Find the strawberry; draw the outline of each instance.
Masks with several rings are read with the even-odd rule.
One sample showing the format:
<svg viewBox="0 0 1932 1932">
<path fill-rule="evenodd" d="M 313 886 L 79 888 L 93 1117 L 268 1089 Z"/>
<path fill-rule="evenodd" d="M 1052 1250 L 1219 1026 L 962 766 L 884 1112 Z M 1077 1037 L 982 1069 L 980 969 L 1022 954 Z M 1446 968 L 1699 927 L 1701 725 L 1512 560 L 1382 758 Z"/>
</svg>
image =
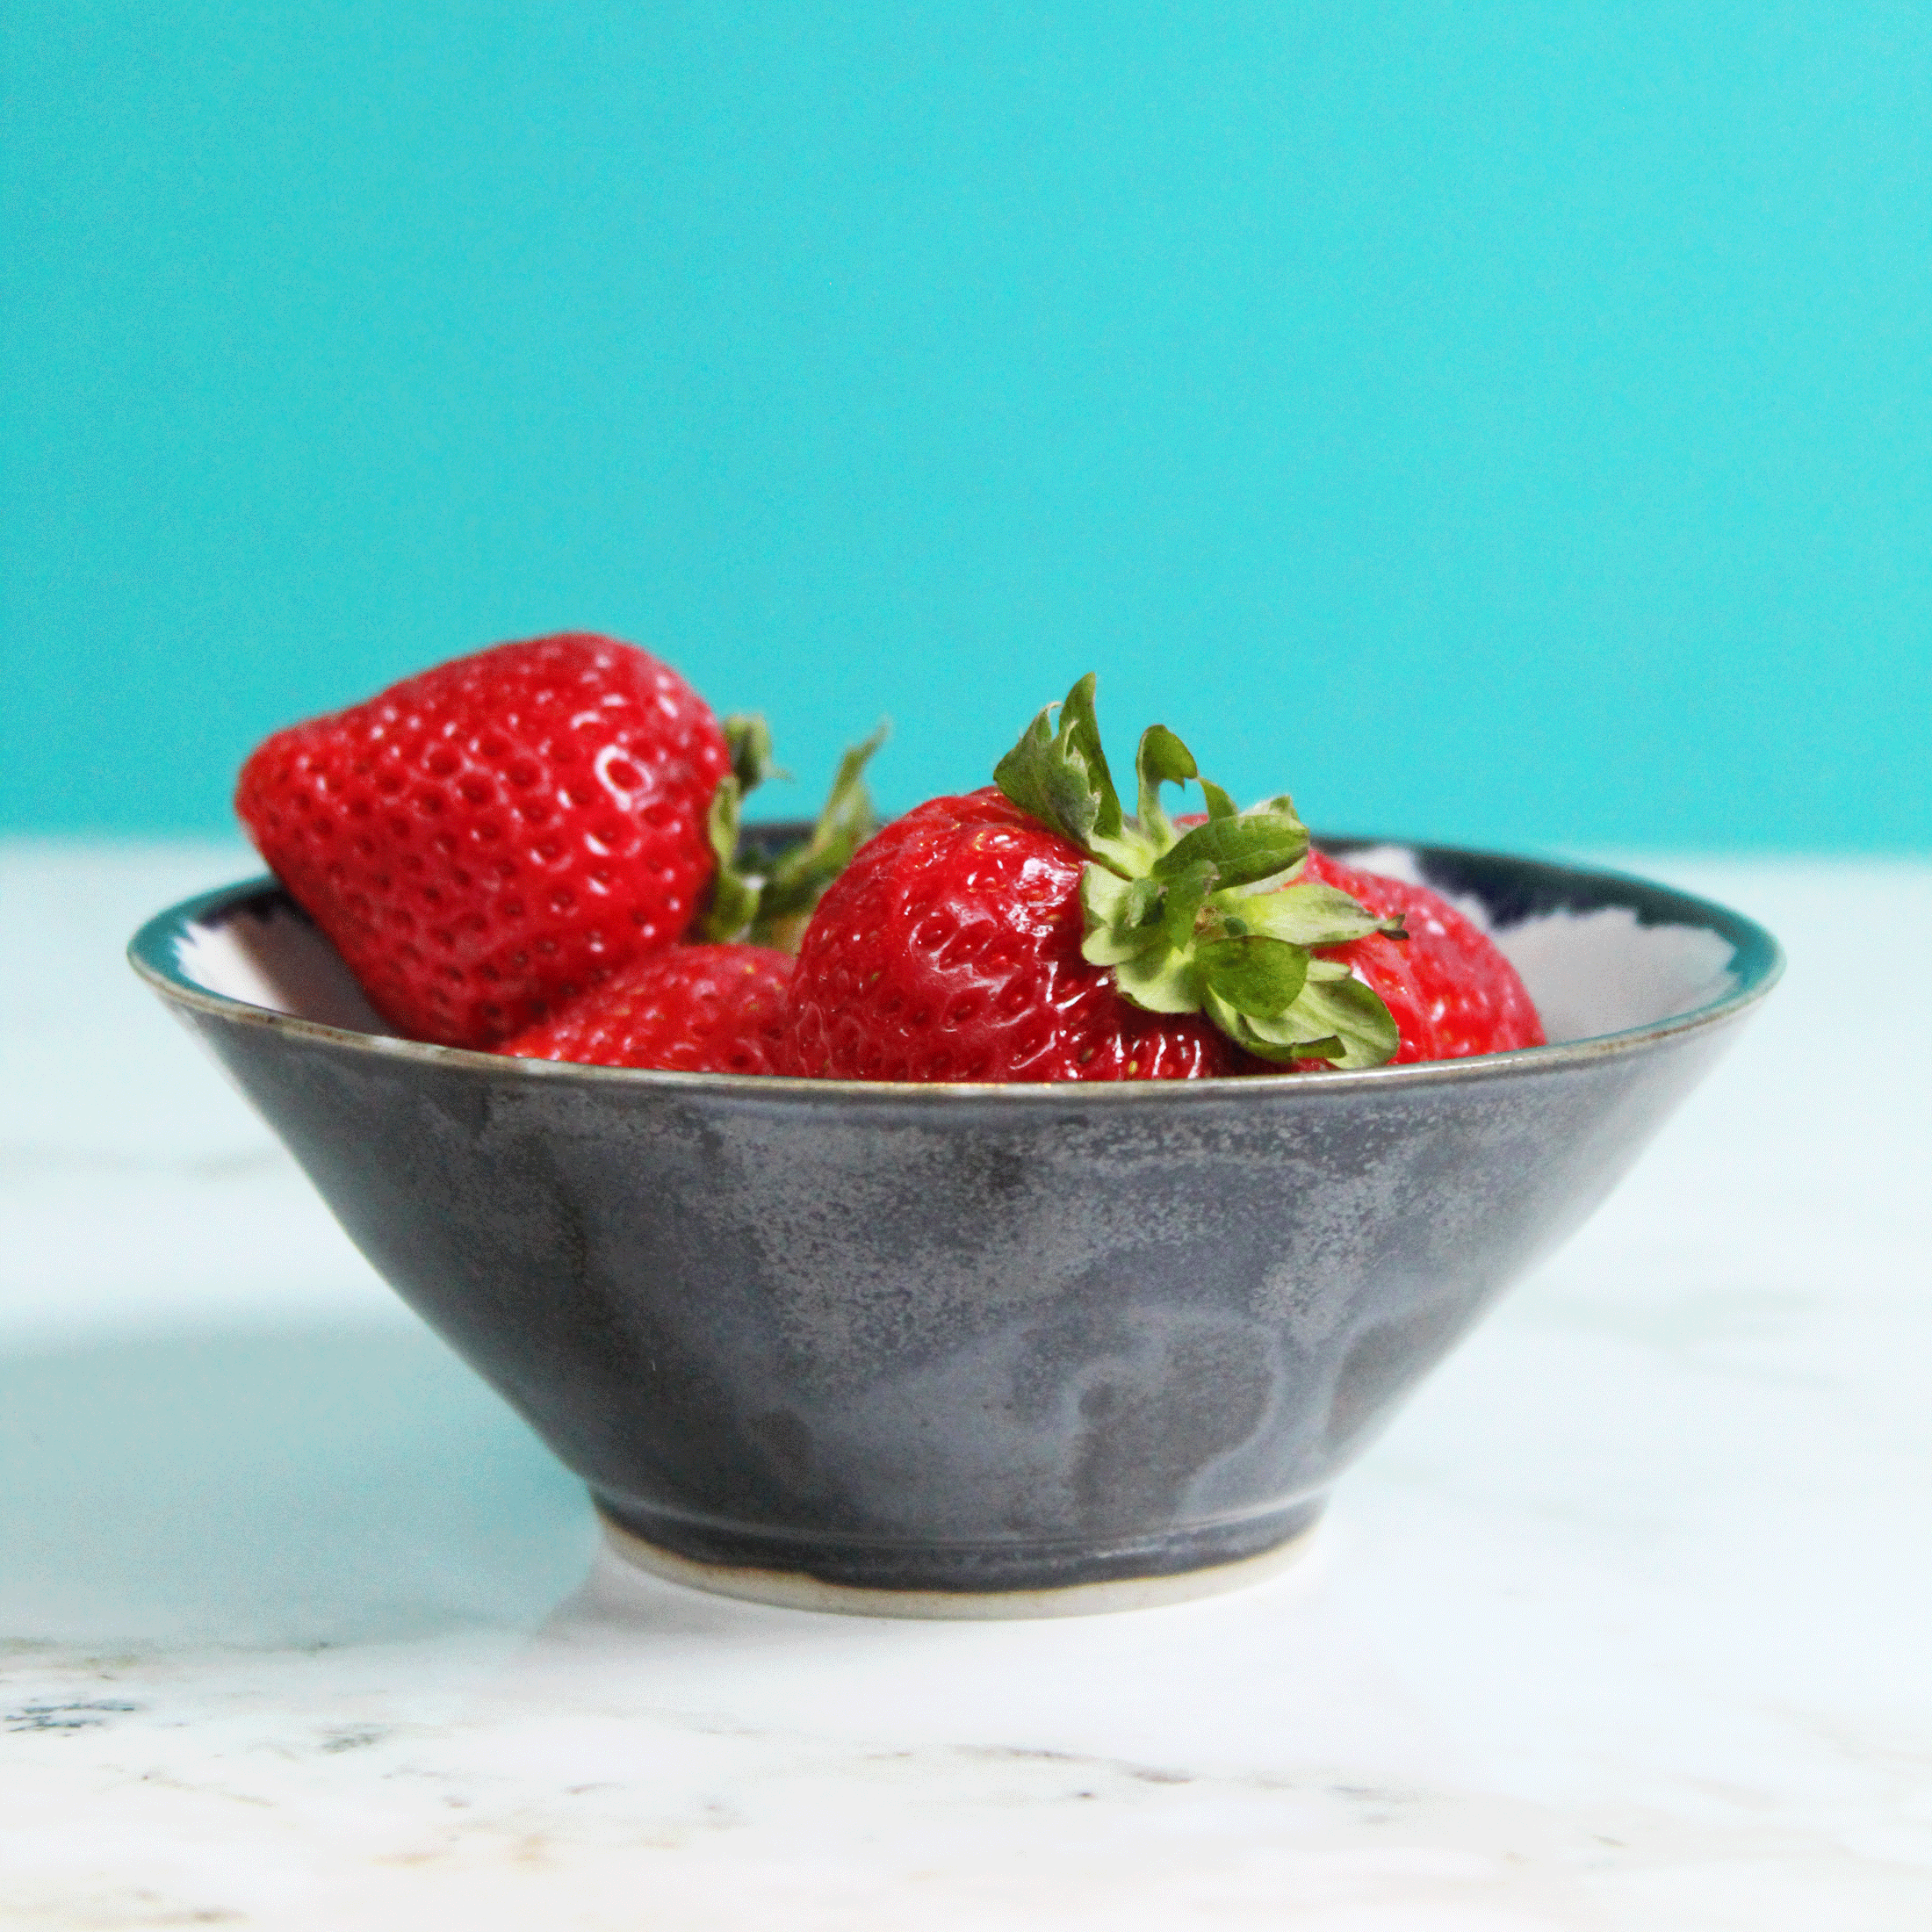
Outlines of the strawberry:
<svg viewBox="0 0 1932 1932">
<path fill-rule="evenodd" d="M 1310 852 L 1301 876 L 1336 888 L 1378 915 L 1401 919 L 1407 938 L 1400 943 L 1380 933 L 1321 950 L 1318 956 L 1340 962 L 1379 995 L 1396 1021 L 1401 1042 L 1393 1057 L 1399 1063 L 1503 1051 L 1544 1043 L 1544 1034 L 1533 1005 L 1517 972 L 1485 934 L 1432 890 L 1344 864 L 1320 852 Z"/>
<path fill-rule="evenodd" d="M 1192 753 L 1163 725 L 1143 733 L 1137 755 L 1138 812 L 1124 814 L 1100 745 L 1091 674 L 1041 714 L 996 769 L 997 789 L 929 802 L 863 847 L 825 896 L 805 935 L 787 1006 L 789 1067 L 800 1074 L 876 1078 L 991 1080 L 1195 1077 L 1280 1067 L 1376 1065 L 1395 1058 L 1404 1044 L 1396 1015 L 1340 949 L 1374 941 L 1391 952 L 1406 935 L 1399 909 L 1365 903 L 1309 862 L 1309 836 L 1285 794 L 1243 813 L 1222 789 L 1201 779 L 1208 813 L 1191 828 L 1170 821 L 1160 801 L 1162 786 L 1200 778 Z M 1402 991 L 1432 1000 L 1436 986 L 1418 977 Z"/>
<path fill-rule="evenodd" d="M 674 672 L 632 645 L 575 633 L 499 645 L 405 680 L 364 703 L 277 732 L 253 753 L 242 770 L 235 807 L 263 857 L 335 946 L 379 1013 L 406 1034 L 446 1044 L 485 1048 L 523 1031 L 636 956 L 673 944 L 689 926 L 716 867 L 707 835 L 707 810 L 732 760 L 725 734 L 706 704 Z"/>
<path fill-rule="evenodd" d="M 512 1056 L 609 1066 L 706 1072 L 775 1073 L 791 959 L 782 952 L 754 944 L 681 944 L 634 960 L 555 1016 L 516 1036 L 499 1050 Z"/>
<path fill-rule="evenodd" d="M 787 1071 L 816 1077 L 919 1081 L 1008 1081 L 1186 1078 L 1238 1071 L 1242 1056 L 1205 1020 L 1141 1012 L 1117 995 L 1109 974 L 1082 958 L 1081 853 L 991 788 L 965 796 L 934 798 L 889 825 L 861 849 L 825 893 L 804 934 L 787 1006 Z"/>
</svg>

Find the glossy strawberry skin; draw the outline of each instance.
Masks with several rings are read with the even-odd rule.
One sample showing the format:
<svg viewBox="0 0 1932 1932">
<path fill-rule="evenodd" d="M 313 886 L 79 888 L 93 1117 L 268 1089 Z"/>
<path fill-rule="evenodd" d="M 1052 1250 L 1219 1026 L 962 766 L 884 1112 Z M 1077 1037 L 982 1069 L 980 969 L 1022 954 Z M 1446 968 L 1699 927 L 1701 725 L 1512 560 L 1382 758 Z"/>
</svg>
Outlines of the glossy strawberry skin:
<svg viewBox="0 0 1932 1932">
<path fill-rule="evenodd" d="M 553 1017 L 519 1035 L 499 1049 L 508 1055 L 608 1066 L 719 1073 L 769 1074 L 776 1071 L 792 959 L 773 948 L 743 944 L 678 945 L 633 961 Z"/>
<path fill-rule="evenodd" d="M 1397 1023 L 1401 1040 L 1392 1064 L 1452 1058 L 1544 1044 L 1545 1036 L 1533 1004 L 1513 968 L 1485 934 L 1433 890 L 1346 865 L 1316 851 L 1309 855 L 1302 876 L 1337 886 L 1381 918 L 1402 914 L 1409 937 L 1401 941 L 1379 934 L 1321 950 L 1323 955 L 1344 962 L 1383 998 Z"/>
<path fill-rule="evenodd" d="M 360 705 L 277 732 L 253 753 L 241 773 L 235 807 L 263 857 L 334 943 L 379 1013 L 406 1035 L 446 1044 L 486 1048 L 523 1031 L 636 956 L 674 943 L 688 926 L 715 868 L 705 834 L 705 811 L 730 759 L 711 711 L 676 674 L 633 645 L 575 632 L 497 646 L 407 679 Z"/>
<path fill-rule="evenodd" d="M 934 798 L 885 828 L 861 850 L 823 898 L 803 941 L 787 1004 L 787 1071 L 813 1077 L 877 1080 L 984 1082 L 1196 1078 L 1239 1072 L 1252 1063 L 1200 1015 L 1155 1015 L 1132 1007 L 1114 991 L 1110 973 L 1082 959 L 1081 854 L 991 787 L 966 796 Z"/>
</svg>

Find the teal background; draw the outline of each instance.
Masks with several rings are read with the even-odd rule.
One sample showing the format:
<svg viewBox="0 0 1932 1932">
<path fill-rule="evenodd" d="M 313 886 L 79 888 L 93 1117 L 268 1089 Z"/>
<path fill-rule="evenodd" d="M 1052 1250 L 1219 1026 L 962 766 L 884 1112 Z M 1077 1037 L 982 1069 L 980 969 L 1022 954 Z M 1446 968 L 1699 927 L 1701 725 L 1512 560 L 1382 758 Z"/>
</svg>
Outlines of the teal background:
<svg viewBox="0 0 1932 1932">
<path fill-rule="evenodd" d="M 1921 4 L 1006 5 L 227 4 L 11 4 L 5 12 L 5 468 L 0 823 L 17 830 L 198 831 L 223 826 L 233 768 L 265 730 L 494 638 L 578 625 L 631 636 L 677 662 L 722 709 L 761 705 L 808 786 L 883 710 L 898 732 L 876 773 L 888 804 L 978 782 L 1030 711 L 1092 667 L 1117 752 L 1159 716 L 1237 793 L 1290 787 L 1315 822 L 1503 844 L 1913 849 L 1932 846 L 1932 11 Z"/>
</svg>

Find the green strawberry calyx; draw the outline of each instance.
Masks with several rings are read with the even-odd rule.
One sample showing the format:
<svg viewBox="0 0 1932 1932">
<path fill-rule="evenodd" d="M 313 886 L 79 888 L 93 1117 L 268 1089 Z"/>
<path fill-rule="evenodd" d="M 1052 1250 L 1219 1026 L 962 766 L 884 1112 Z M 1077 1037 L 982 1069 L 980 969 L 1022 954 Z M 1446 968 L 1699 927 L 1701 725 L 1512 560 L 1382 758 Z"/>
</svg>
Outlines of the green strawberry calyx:
<svg viewBox="0 0 1932 1932">
<path fill-rule="evenodd" d="M 821 895 L 879 825 L 863 775 L 867 763 L 885 740 L 888 727 L 883 724 L 866 740 L 846 750 L 827 797 L 808 837 L 769 858 L 742 847 L 742 809 L 745 797 L 768 777 L 789 775 L 774 763 L 771 732 L 762 716 L 746 714 L 727 717 L 722 724 L 733 766 L 712 795 L 706 832 L 717 866 L 710 902 L 694 929 L 694 937 L 710 943 L 741 941 L 791 950 Z"/>
<path fill-rule="evenodd" d="M 1396 1025 L 1383 1000 L 1342 962 L 1314 956 L 1316 950 L 1379 933 L 1406 939 L 1401 919 L 1381 919 L 1339 889 L 1301 878 L 1310 837 L 1286 793 L 1242 811 L 1222 788 L 1203 778 L 1183 740 L 1159 724 L 1143 732 L 1136 755 L 1137 811 L 1124 813 L 1103 750 L 1094 709 L 1095 675 L 1077 681 L 1062 705 L 1044 707 L 994 772 L 1006 797 L 1080 851 L 1087 860 L 1079 890 L 1086 926 L 1082 952 L 1090 963 L 1112 969 L 1118 992 L 1135 1006 L 1159 1013 L 1201 1013 L 1245 1051 L 1272 1063 L 1319 1060 L 1343 1070 L 1386 1063 L 1400 1045 Z M 1207 801 L 1206 822 L 1177 829 L 1160 802 L 1162 786 L 1198 781 Z"/>
</svg>

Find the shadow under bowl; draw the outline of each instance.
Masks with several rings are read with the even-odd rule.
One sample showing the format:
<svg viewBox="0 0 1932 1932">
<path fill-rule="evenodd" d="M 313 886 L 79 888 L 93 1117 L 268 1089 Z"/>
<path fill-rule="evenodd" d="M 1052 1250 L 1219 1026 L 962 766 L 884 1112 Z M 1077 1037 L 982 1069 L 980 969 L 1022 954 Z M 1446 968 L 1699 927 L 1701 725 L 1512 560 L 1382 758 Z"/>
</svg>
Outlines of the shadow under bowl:
<svg viewBox="0 0 1932 1932">
<path fill-rule="evenodd" d="M 916 1615 L 1037 1615 L 1161 1600 L 1240 1582 L 1301 1547 L 1333 1481 L 1490 1301 L 1590 1215 L 1779 975 L 1779 948 L 1755 923 L 1708 902 L 1619 874 L 1439 847 L 1324 840 L 1328 850 L 1435 886 L 1487 927 L 1525 977 L 1552 1044 L 1509 1054 L 1361 1071 L 1185 1082 L 926 1086 L 606 1070 L 442 1048 L 386 1035 L 327 941 L 271 879 L 196 898 L 149 921 L 131 944 L 133 966 L 209 1047 L 286 1143 L 369 1260 L 588 1484 L 622 1555 L 692 1583 L 783 1603 Z"/>
</svg>

